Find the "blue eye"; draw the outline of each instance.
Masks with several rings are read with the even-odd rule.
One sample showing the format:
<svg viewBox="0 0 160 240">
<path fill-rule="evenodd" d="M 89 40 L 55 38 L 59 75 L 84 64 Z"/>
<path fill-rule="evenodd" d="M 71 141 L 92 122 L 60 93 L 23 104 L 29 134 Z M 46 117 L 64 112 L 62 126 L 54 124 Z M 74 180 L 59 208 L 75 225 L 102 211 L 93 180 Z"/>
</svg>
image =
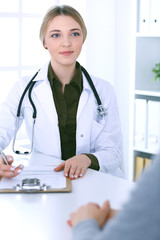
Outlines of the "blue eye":
<svg viewBox="0 0 160 240">
<path fill-rule="evenodd" d="M 57 38 L 61 35 L 57 34 L 53 34 L 52 36 L 53 38 Z"/>
<path fill-rule="evenodd" d="M 81 35 L 77 32 L 72 33 L 73 36 L 77 36 Z"/>
</svg>

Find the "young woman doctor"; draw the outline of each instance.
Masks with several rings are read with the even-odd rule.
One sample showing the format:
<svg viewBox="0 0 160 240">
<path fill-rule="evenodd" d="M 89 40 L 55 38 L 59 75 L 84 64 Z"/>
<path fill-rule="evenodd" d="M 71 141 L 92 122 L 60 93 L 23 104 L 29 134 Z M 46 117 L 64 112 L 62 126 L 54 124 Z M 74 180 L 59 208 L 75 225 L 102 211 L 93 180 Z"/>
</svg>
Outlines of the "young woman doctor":
<svg viewBox="0 0 160 240">
<path fill-rule="evenodd" d="M 41 68 L 34 80 L 36 82 L 32 91 L 32 98 L 37 110 L 37 117 L 34 132 L 33 146 L 36 151 L 65 160 L 62 164 L 58 165 L 54 170 L 59 171 L 64 169 L 64 175 L 74 179 L 83 176 L 88 167 L 118 176 L 123 176 L 119 167 L 121 162 L 121 132 L 117 104 L 115 94 L 113 88 L 108 82 L 95 77 L 91 77 L 103 105 L 107 109 L 107 113 L 101 120 L 97 114 L 97 102 L 92 89 L 85 76 L 82 72 L 81 65 L 76 61 L 80 53 L 87 34 L 87 31 L 83 20 L 79 13 L 73 8 L 69 6 L 64 5 L 54 7 L 49 10 L 44 18 L 40 31 L 40 38 L 45 49 L 47 49 L 51 57 L 51 61 Z M 32 76 L 24 78 L 15 85 L 5 102 L 1 105 L 0 120 L 0 149 L 1 151 L 7 147 L 14 135 L 17 108 L 22 94 L 26 86 L 32 77 Z M 5 165 L 2 156 L 0 156 L 0 175 L 4 177 L 12 177 L 18 175 L 24 167 L 21 165 L 16 168 L 12 166 L 14 160 L 12 156 L 8 155 L 6 157 L 10 165 Z M 28 98 L 28 93 L 24 98 L 21 110 L 21 118 L 25 120 L 26 127 L 30 140 L 32 136 L 32 108 Z"/>
</svg>

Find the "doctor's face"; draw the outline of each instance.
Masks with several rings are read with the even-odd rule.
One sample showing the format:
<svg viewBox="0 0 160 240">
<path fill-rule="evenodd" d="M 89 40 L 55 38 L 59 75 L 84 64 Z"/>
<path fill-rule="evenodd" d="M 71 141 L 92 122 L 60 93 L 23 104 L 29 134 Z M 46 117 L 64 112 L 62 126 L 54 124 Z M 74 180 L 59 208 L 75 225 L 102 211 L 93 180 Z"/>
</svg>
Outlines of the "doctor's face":
<svg viewBox="0 0 160 240">
<path fill-rule="evenodd" d="M 63 15 L 59 15 L 61 16 L 57 16 L 50 22 L 46 31 L 44 43 L 44 47 L 47 48 L 51 56 L 51 61 L 52 63 L 57 65 L 58 66 L 69 66 L 75 64 L 76 60 L 80 54 L 83 43 L 83 34 L 80 26 L 72 17 Z"/>
</svg>

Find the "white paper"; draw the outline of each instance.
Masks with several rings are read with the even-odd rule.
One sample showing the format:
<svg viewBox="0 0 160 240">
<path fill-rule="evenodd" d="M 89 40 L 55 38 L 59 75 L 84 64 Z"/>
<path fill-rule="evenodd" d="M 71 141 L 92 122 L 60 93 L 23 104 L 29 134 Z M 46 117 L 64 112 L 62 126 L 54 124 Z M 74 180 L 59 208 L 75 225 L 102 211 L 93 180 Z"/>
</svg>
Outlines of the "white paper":
<svg viewBox="0 0 160 240">
<path fill-rule="evenodd" d="M 61 189 L 66 187 L 66 179 L 63 174 L 63 171 L 57 172 L 54 171 L 55 166 L 30 166 L 28 167 L 24 167 L 23 171 L 17 176 L 12 178 L 2 178 L 2 180 L 0 182 L 0 189 L 10 189 L 14 188 L 17 184 L 22 184 L 22 180 L 26 178 L 38 178 L 40 181 L 40 185 L 46 184 L 50 188 L 59 188 Z"/>
</svg>

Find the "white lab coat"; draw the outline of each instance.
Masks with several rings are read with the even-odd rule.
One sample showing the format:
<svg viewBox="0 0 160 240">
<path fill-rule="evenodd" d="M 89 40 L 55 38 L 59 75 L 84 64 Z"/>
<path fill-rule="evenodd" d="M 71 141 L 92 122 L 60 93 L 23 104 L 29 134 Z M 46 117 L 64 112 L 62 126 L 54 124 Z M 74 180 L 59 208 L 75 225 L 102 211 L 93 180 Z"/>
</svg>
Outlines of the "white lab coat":
<svg viewBox="0 0 160 240">
<path fill-rule="evenodd" d="M 107 110 L 107 115 L 101 120 L 99 120 L 96 112 L 97 104 L 94 94 L 89 84 L 84 75 L 83 76 L 83 90 L 79 102 L 77 114 L 76 146 L 76 154 L 87 153 L 92 153 L 97 157 L 100 167 L 100 171 L 109 172 L 114 175 L 121 176 L 121 172 L 119 168 L 121 161 L 121 131 L 118 111 L 116 97 L 112 86 L 106 81 L 91 76 L 95 86 L 103 105 Z M 37 117 L 35 125 L 34 144 L 34 149 L 42 153 L 56 157 L 61 159 L 61 148 L 57 114 L 49 81 L 47 77 L 48 63 L 42 67 L 40 71 L 34 80 L 36 83 L 32 91 L 32 98 L 37 110 Z M 31 78 L 32 77 L 26 77 L 19 81 L 18 81 L 9 94 L 6 100 L 2 105 L 0 111 L 0 151 L 7 147 L 13 137 L 15 128 L 15 121 L 18 103 L 25 87 Z M 27 94 L 24 99 L 21 112 L 23 118 L 24 118 L 29 138 L 31 139 L 32 123 L 33 122 L 32 115 L 33 111 Z"/>
</svg>

